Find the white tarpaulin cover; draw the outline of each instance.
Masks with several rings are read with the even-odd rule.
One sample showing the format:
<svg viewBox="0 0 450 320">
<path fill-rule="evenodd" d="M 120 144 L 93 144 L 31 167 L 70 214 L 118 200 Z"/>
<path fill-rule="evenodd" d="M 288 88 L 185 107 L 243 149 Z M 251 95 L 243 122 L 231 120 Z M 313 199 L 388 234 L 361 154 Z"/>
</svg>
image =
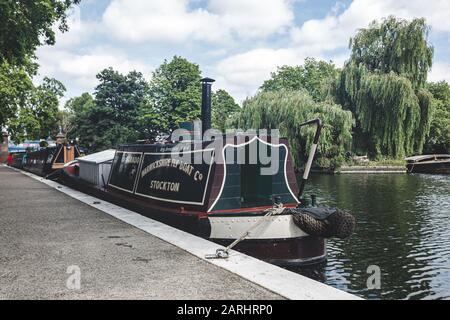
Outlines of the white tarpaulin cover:
<svg viewBox="0 0 450 320">
<path fill-rule="evenodd" d="M 77 159 L 81 162 L 86 162 L 95 163 L 97 164 L 113 160 L 115 155 L 116 150 L 114 149 L 109 149 L 103 151 L 91 154 L 86 156 L 80 157 Z"/>
</svg>

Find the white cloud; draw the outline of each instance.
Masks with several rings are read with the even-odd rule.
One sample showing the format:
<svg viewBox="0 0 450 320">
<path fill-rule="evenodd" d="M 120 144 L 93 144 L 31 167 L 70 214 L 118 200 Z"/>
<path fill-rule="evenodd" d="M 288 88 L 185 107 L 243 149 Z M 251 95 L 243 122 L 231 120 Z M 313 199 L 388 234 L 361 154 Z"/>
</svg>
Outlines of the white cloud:
<svg viewBox="0 0 450 320">
<path fill-rule="evenodd" d="M 219 40 L 222 35 L 220 29 L 214 16 L 202 9 L 187 11 L 188 0 L 171 0 L 157 1 L 135 0 L 113 0 L 103 15 L 103 23 L 110 33 L 121 40 L 136 42 L 151 41 L 161 41 L 180 42 L 185 40 L 190 37 L 195 37 L 196 39 L 215 40 Z"/>
<path fill-rule="evenodd" d="M 44 76 L 53 77 L 63 82 L 67 89 L 69 94 L 62 102 L 75 95 L 78 95 L 84 92 L 93 92 L 93 90 L 98 83 L 96 76 L 99 72 L 106 68 L 110 67 L 122 73 L 127 73 L 133 70 L 142 72 L 145 76 L 149 75 L 152 68 L 143 62 L 130 59 L 122 51 L 107 47 L 97 47 L 84 54 L 74 53 L 64 49 L 56 50 L 50 47 L 44 47 L 38 51 L 39 61 L 40 65 L 39 74 L 36 81 L 40 81 Z"/>
<path fill-rule="evenodd" d="M 144 0 L 113 0 L 103 15 L 103 23 L 111 35 L 122 40 L 134 42 L 156 41 L 179 42 L 197 40 L 212 42 L 222 42 L 229 41 L 235 34 L 243 38 L 264 37 L 283 30 L 291 23 L 294 17 L 290 4 L 291 0 L 252 0 L 245 1 L 235 0 L 222 1 L 216 0 L 210 0 L 206 9 L 199 8 L 195 9 L 189 9 L 189 5 L 195 1 L 180 0 L 148 1 Z"/>
<path fill-rule="evenodd" d="M 301 27 L 293 28 L 291 32 L 292 38 L 296 45 L 305 46 L 315 49 L 319 52 L 329 50 L 346 47 L 350 38 L 356 33 L 359 28 L 366 27 L 371 21 L 392 15 L 402 18 L 409 19 L 420 17 L 425 17 L 428 23 L 434 31 L 450 32 L 450 20 L 448 16 L 450 12 L 450 1 L 446 0 L 433 0 L 425 2 L 420 0 L 354 0 L 346 10 L 341 13 L 331 10 L 324 19 L 315 19 L 305 22 Z"/>
<path fill-rule="evenodd" d="M 219 86 L 223 87 L 228 90 L 234 96 L 236 100 L 240 102 L 248 96 L 253 95 L 266 79 L 270 78 L 270 73 L 276 70 L 278 66 L 287 65 L 297 65 L 302 64 L 305 57 L 304 53 L 293 49 L 279 49 L 259 48 L 244 53 L 231 56 L 219 62 L 216 67 L 215 74 L 217 78 Z"/>
<path fill-rule="evenodd" d="M 59 48 L 68 48 L 77 46 L 90 39 L 92 35 L 96 34 L 101 30 L 102 26 L 98 22 L 90 21 L 82 21 L 81 16 L 80 8 L 76 6 L 72 7 L 68 13 L 67 23 L 69 28 L 69 31 L 63 33 L 58 29 L 58 25 L 54 25 L 53 30 L 55 31 L 56 39 L 56 46 Z"/>
<path fill-rule="evenodd" d="M 229 29 L 233 32 L 237 33 L 241 38 L 260 37 L 264 37 L 277 32 L 283 31 L 286 27 L 290 25 L 294 18 L 294 14 L 292 10 L 291 1 L 281 0 L 229 0 L 225 1 L 221 0 L 210 0 L 208 6 L 211 12 L 219 17 L 220 23 L 225 29 Z"/>
<path fill-rule="evenodd" d="M 437 82 L 443 80 L 448 81 L 446 82 L 450 83 L 450 62 L 435 62 L 429 75 L 428 80 L 433 82 Z"/>
<path fill-rule="evenodd" d="M 333 60 L 338 67 L 342 67 L 348 56 L 347 49 L 350 37 L 354 35 L 358 29 L 368 26 L 371 21 L 385 17 L 392 14 L 400 18 L 411 19 L 417 17 L 425 17 L 433 31 L 445 32 L 450 34 L 450 20 L 448 16 L 450 9 L 450 1 L 430 1 L 426 3 L 416 0 L 354 0 L 347 8 L 343 8 L 338 2 L 323 19 L 313 19 L 306 21 L 302 26 L 291 28 L 291 36 L 293 40 L 293 46 L 279 49 L 258 49 L 228 57 L 217 64 L 217 73 L 224 85 L 240 102 L 247 96 L 254 94 L 263 81 L 269 78 L 271 71 L 275 71 L 277 66 L 302 64 L 304 58 L 310 56 L 320 59 Z M 437 62 L 430 76 L 431 80 L 449 79 L 450 69 L 450 64 Z"/>
</svg>

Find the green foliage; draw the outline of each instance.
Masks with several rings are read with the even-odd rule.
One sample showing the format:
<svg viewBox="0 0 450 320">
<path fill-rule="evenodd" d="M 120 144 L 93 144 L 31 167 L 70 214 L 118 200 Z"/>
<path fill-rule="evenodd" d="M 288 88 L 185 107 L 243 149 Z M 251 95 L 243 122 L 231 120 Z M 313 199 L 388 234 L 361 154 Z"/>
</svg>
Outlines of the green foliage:
<svg viewBox="0 0 450 320">
<path fill-rule="evenodd" d="M 356 122 L 355 135 L 358 136 L 355 141 L 365 141 L 364 149 L 368 150 L 369 154 L 374 157 L 387 156 L 397 158 L 417 153 L 421 153 L 425 139 L 429 131 L 432 114 L 432 96 L 424 87 L 428 71 L 431 67 L 433 48 L 427 44 L 427 27 L 423 19 L 415 19 L 410 22 L 389 17 L 381 23 L 374 22 L 366 29 L 362 29 L 351 41 L 352 53 L 343 70 L 337 85 L 336 100 L 355 114 Z"/>
<path fill-rule="evenodd" d="M 351 54 L 350 60 L 357 65 L 363 65 L 371 72 L 386 74 L 392 72 L 405 77 L 411 81 L 412 85 L 415 90 L 425 85 L 428 73 L 432 66 L 433 48 L 427 41 L 429 28 L 426 24 L 424 19 L 414 19 L 410 21 L 399 19 L 391 15 L 380 23 L 376 21 L 372 22 L 368 28 L 360 29 L 356 36 L 350 40 Z"/>
<path fill-rule="evenodd" d="M 45 44 L 52 45 L 55 43 L 55 33 L 52 27 L 54 23 L 59 22 L 59 29 L 63 32 L 68 30 L 66 11 L 74 4 L 78 4 L 81 0 L 41 0 L 37 1 L 0 1 L 0 63 L 5 61 L 14 66 L 31 66 L 31 61 L 34 57 L 34 53 L 37 47 Z"/>
<path fill-rule="evenodd" d="M 43 82 L 40 86 L 34 87 L 31 77 L 36 73 L 38 66 L 35 62 L 35 51 L 38 46 L 46 44 L 52 46 L 55 42 L 55 33 L 53 27 L 54 23 L 59 23 L 59 29 L 63 32 L 68 30 L 66 11 L 74 4 L 78 4 L 79 0 L 42 0 L 38 1 L 0 1 L 0 126 L 7 126 L 12 138 L 16 142 L 20 142 L 26 139 L 37 139 L 46 137 L 55 130 L 58 113 L 58 102 L 65 90 L 64 86 L 59 82 L 53 79 L 44 78 Z"/>
<path fill-rule="evenodd" d="M 220 130 L 225 133 L 226 128 L 226 124 L 228 120 L 233 114 L 240 111 L 241 109 L 238 104 L 236 104 L 234 100 L 225 90 L 220 89 L 213 93 L 212 100 L 212 127 Z"/>
<path fill-rule="evenodd" d="M 443 153 L 445 154 L 450 152 L 450 88 L 448 83 L 442 80 L 441 82 L 428 84 L 428 90 L 433 94 L 433 102 L 435 111 L 430 126 L 430 133 L 425 144 L 425 151 L 428 153 Z"/>
<path fill-rule="evenodd" d="M 17 117 L 12 118 L 8 123 L 10 134 L 13 141 L 17 142 L 21 142 L 27 139 L 35 140 L 47 138 L 52 132 L 57 130 L 57 120 L 59 100 L 64 94 L 65 88 L 62 83 L 54 79 L 44 78 L 43 83 L 35 88 L 31 91 L 25 105 L 18 110 Z"/>
<path fill-rule="evenodd" d="M 261 87 L 262 91 L 271 91 L 284 89 L 289 90 L 295 90 L 306 89 L 315 101 L 324 101 L 330 99 L 333 86 L 339 74 L 339 71 L 332 62 L 318 61 L 313 58 L 306 58 L 303 66 L 283 66 L 278 68 L 277 72 L 271 74 L 271 79 L 265 81 Z"/>
<path fill-rule="evenodd" d="M 68 137 L 81 139 L 81 138 L 86 136 L 85 128 L 82 124 L 87 123 L 89 110 L 93 108 L 95 104 L 94 99 L 90 93 L 84 92 L 81 96 L 72 98 L 67 101 L 64 108 L 59 115 L 59 122 L 66 133 Z"/>
<path fill-rule="evenodd" d="M 147 137 L 152 138 L 162 133 L 168 133 L 177 128 L 180 122 L 192 120 L 200 117 L 201 93 L 201 73 L 198 65 L 175 55 L 169 63 L 166 59 L 163 64 L 153 72 L 149 87 L 149 95 L 145 102 L 141 106 L 139 113 L 139 120 Z"/>
<path fill-rule="evenodd" d="M 97 75 L 100 83 L 95 90 L 95 100 L 97 107 L 104 109 L 105 114 L 111 114 L 112 118 L 118 123 L 125 125 L 126 123 L 131 129 L 138 130 L 137 124 L 138 108 L 145 98 L 148 91 L 148 86 L 141 72 L 132 71 L 125 76 L 110 68 L 104 70 Z"/>
<path fill-rule="evenodd" d="M 24 107 L 27 103 L 30 93 L 34 87 L 32 82 L 25 69 L 21 67 L 15 67 L 10 65 L 6 62 L 0 63 L 0 127 L 7 125 L 8 120 L 15 118 L 20 107 Z"/>
<path fill-rule="evenodd" d="M 100 82 L 95 91 L 95 101 L 88 93 L 84 93 L 82 96 L 69 100 L 66 105 L 66 109 L 70 112 L 70 133 L 80 140 L 80 144 L 90 147 L 91 151 L 103 150 L 108 148 L 115 147 L 119 144 L 137 140 L 140 136 L 140 129 L 138 121 L 138 110 L 145 100 L 148 92 L 148 85 L 141 73 L 133 71 L 124 76 L 111 68 L 101 71 L 97 76 Z"/>
<path fill-rule="evenodd" d="M 174 57 L 171 62 L 165 61 L 153 74 L 152 81 L 148 84 L 139 72 L 131 72 L 127 75 L 123 75 L 110 68 L 104 70 L 97 75 L 100 82 L 95 91 L 95 100 L 89 93 L 85 93 L 78 97 L 69 100 L 66 104 L 65 111 L 59 113 L 59 121 L 71 137 L 79 139 L 79 143 L 90 148 L 90 152 L 114 147 L 121 143 L 132 142 L 138 139 L 153 139 L 163 133 L 167 133 L 176 128 L 180 122 L 200 117 L 201 92 L 200 73 L 198 66 L 180 57 Z M 213 120 L 215 125 L 222 128 L 226 119 L 234 112 L 240 109 L 231 96 L 224 90 L 219 90 L 213 94 Z"/>
<path fill-rule="evenodd" d="M 396 166 L 404 168 L 405 164 L 405 160 L 403 159 L 399 159 L 383 158 L 379 158 L 381 159 L 373 160 L 369 161 L 367 164 L 368 167 L 387 166 Z"/>
<path fill-rule="evenodd" d="M 79 114 L 87 112 L 92 107 L 94 103 L 94 99 L 91 94 L 90 94 L 86 92 L 81 95 L 82 96 L 72 98 L 67 101 L 65 105 L 65 108 L 70 112 L 75 114 Z"/>
<path fill-rule="evenodd" d="M 320 140 L 317 163 L 319 166 L 332 167 L 338 166 L 344 159 L 343 154 L 349 146 L 351 141 L 351 130 L 353 121 L 351 112 L 342 110 L 340 106 L 322 102 L 315 102 L 305 90 L 294 91 L 279 90 L 275 91 L 264 91 L 245 101 L 241 112 L 236 114 L 228 123 L 229 127 L 245 129 L 279 129 L 281 135 L 287 137 L 290 143 L 292 154 L 297 168 L 301 167 L 303 161 L 307 158 L 310 146 L 314 137 L 315 127 L 299 127 L 299 124 L 311 119 L 319 117 L 325 124 Z"/>
</svg>

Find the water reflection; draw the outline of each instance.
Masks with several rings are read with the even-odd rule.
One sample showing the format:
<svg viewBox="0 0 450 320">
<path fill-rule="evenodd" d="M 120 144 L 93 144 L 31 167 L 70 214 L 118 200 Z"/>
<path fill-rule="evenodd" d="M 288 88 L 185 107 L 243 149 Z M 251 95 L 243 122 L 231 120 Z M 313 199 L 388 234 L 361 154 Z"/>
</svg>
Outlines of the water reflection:
<svg viewBox="0 0 450 320">
<path fill-rule="evenodd" d="M 345 175 L 313 175 L 305 194 L 317 194 L 318 202 L 324 204 L 350 210 L 355 215 L 357 222 L 356 230 L 350 239 L 343 240 L 333 239 L 328 241 L 328 261 L 323 265 L 295 270 L 305 275 L 333 286 L 366 298 L 375 299 L 450 299 L 450 176 L 435 175 L 378 174 L 374 175 L 362 174 L 349 174 Z M 371 264 L 381 267 L 381 290 L 367 289 L 366 281 L 369 276 L 367 269 Z"/>
</svg>

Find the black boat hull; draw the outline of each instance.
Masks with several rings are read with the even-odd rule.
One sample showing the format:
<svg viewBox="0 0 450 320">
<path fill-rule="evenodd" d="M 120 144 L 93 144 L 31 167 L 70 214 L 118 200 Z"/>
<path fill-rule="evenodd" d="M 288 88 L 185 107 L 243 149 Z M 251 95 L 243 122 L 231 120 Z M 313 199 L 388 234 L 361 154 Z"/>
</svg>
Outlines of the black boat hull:
<svg viewBox="0 0 450 320">
<path fill-rule="evenodd" d="M 326 260 L 326 240 L 322 238 L 310 236 L 282 239 L 255 239 L 245 240 L 232 249 L 260 259 L 273 264 L 283 266 L 299 266 L 315 264 Z M 232 242 L 231 240 L 215 239 L 208 239 L 224 246 L 228 245 Z"/>
<path fill-rule="evenodd" d="M 408 173 L 419 173 L 440 174 L 450 174 L 450 161 L 444 162 L 437 162 L 437 161 L 433 163 L 409 163 L 406 165 Z"/>
</svg>

